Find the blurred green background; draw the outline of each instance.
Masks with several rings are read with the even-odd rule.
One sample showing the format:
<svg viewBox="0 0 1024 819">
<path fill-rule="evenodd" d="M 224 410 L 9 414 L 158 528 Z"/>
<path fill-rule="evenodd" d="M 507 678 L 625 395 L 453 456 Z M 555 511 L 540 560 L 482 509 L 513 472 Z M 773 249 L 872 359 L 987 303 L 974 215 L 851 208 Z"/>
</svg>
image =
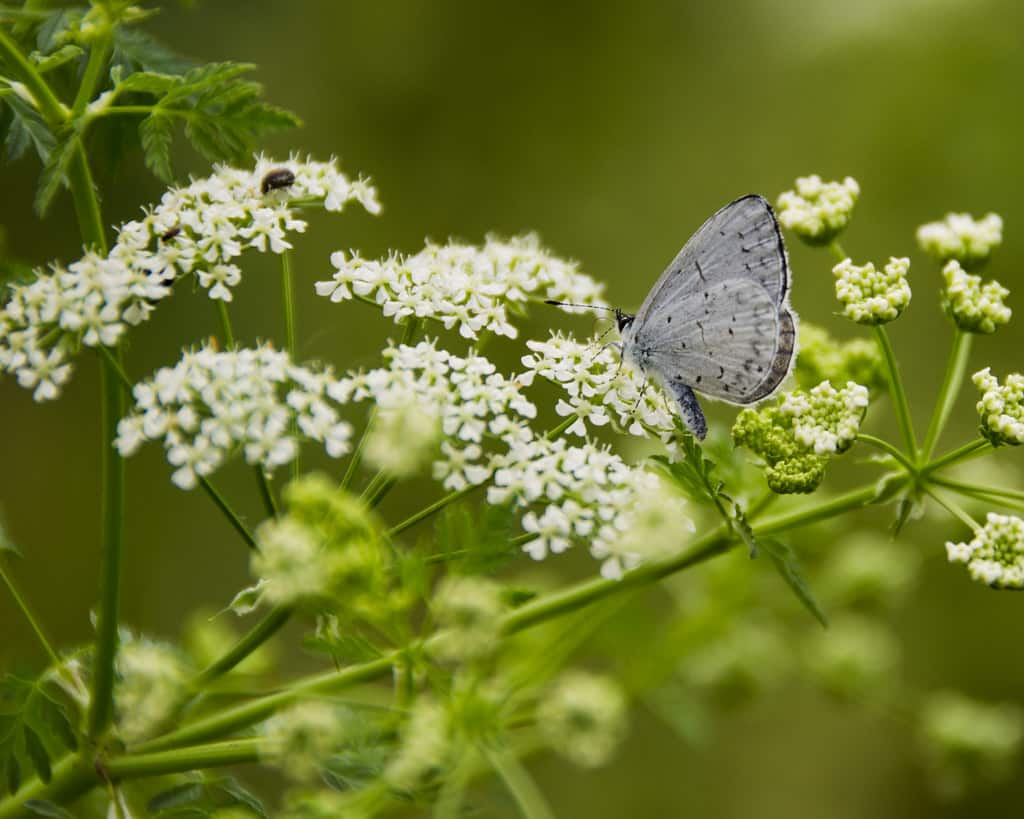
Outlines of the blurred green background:
<svg viewBox="0 0 1024 819">
<path fill-rule="evenodd" d="M 914 248 L 913 229 L 952 210 L 1002 214 L 1006 238 L 989 271 L 1015 291 L 1024 254 L 1020 192 L 1024 16 L 1016 0 L 758 0 L 624 3 L 322 2 L 221 1 L 169 7 L 147 27 L 177 50 L 201 59 L 256 62 L 269 99 L 301 114 L 307 126 L 267 144 L 268 153 L 338 154 L 347 172 L 369 174 L 379 186 L 385 213 L 376 219 L 356 211 L 318 218 L 296 244 L 302 353 L 344 366 L 371 364 L 392 328 L 360 305 L 333 306 L 312 296 L 312 281 L 330 276 L 329 251 L 353 247 L 368 255 L 419 248 L 424 238 L 480 240 L 486 232 L 538 231 L 547 245 L 607 282 L 611 301 L 632 308 L 687 237 L 714 209 L 748 191 L 774 198 L 799 175 L 855 176 L 863 193 L 844 245 L 857 263 L 909 254 L 914 303 L 892 332 L 922 428 L 944 366 L 949 332 L 937 306 L 938 271 Z M 612 767 L 589 774 L 546 760 L 536 770 L 560 817 L 810 817 L 1001 816 L 1024 803 L 1024 774 L 960 803 L 937 802 L 925 783 L 907 726 L 837 706 L 798 687 L 727 718 L 712 743 L 690 748 L 640 708 L 630 740 Z M 51 634 L 65 647 L 90 638 L 98 549 L 98 384 L 95 362 L 84 356 L 62 400 L 39 407 L 9 379 L 0 384 L 0 501 L 12 536 L 26 554 L 14 568 Z M 202 495 L 173 488 L 161 453 L 152 447 L 130 462 L 123 615 L 125 623 L 156 635 L 177 636 L 194 608 L 221 609 L 249 576 L 230 529 Z M 987 592 L 945 563 L 942 539 L 962 531 L 914 523 L 893 549 L 918 549 L 926 558 L 923 588 L 895 615 L 910 680 L 924 689 L 954 687 L 981 699 L 1024 702 L 1024 665 L 1019 652 L 1024 597 Z M 4 254 L 37 264 L 78 255 L 77 235 L 67 196 L 43 223 L 29 206 L 38 167 L 25 161 L 3 169 Z M 180 346 L 216 332 L 216 313 L 203 298 L 175 298 L 133 337 L 127 365 L 135 378 L 176 360 Z M 834 318 L 828 258 L 791 242 L 795 307 L 801 314 L 847 337 L 858 331 Z M 233 310 L 242 338 L 280 336 L 274 265 L 250 262 Z M 159 197 L 161 189 L 129 155 L 119 169 L 101 171 L 106 219 L 116 225 Z M 40 652 L 6 595 L 0 595 L 0 667 L 41 666 Z M 1019 320 L 995 337 L 979 339 L 972 364 L 1020 370 L 1024 327 Z M 967 388 L 943 445 L 974 434 L 973 388 Z M 223 486 L 253 518 L 259 511 L 245 473 L 237 470 Z M 887 402 L 872 408 L 872 431 L 893 430 Z M 178 169 L 203 175 L 208 167 L 183 148 Z M 532 316 L 534 336 L 565 320 L 554 313 Z M 713 417 L 723 423 L 733 411 L 719 407 Z"/>
</svg>

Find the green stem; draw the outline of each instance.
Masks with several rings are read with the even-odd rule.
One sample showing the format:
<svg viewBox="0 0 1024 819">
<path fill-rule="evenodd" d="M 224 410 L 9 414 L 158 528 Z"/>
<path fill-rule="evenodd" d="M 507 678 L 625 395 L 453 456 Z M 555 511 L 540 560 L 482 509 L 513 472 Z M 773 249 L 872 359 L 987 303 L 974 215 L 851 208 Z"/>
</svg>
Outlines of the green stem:
<svg viewBox="0 0 1024 819">
<path fill-rule="evenodd" d="M 923 491 L 928 495 L 953 516 L 957 518 L 969 528 L 972 532 L 976 532 L 980 528 L 976 521 L 957 504 L 953 501 L 947 498 L 944 499 L 940 494 L 926 484 L 922 484 Z"/>
<path fill-rule="evenodd" d="M 197 675 L 190 687 L 197 691 L 237 666 L 285 625 L 293 613 L 292 607 L 281 605 L 272 610 L 246 634 L 225 654 Z"/>
<path fill-rule="evenodd" d="M 395 479 L 383 475 L 372 493 L 364 493 L 364 498 L 366 503 L 370 508 L 374 508 L 380 504 L 396 483 Z"/>
<path fill-rule="evenodd" d="M 924 475 L 953 464 L 985 453 L 991 446 L 990 442 L 985 439 L 976 439 L 957 448 L 943 456 L 928 463 L 920 469 L 920 473 Z"/>
<path fill-rule="evenodd" d="M 912 458 L 916 459 L 917 449 L 909 407 L 892 345 L 884 325 L 874 325 L 873 329 L 880 349 L 883 355 L 892 398 L 907 454 Z"/>
<path fill-rule="evenodd" d="M 117 432 L 117 423 L 124 414 L 124 392 L 115 371 L 108 363 L 101 367 L 102 383 L 102 482 L 103 490 L 101 503 L 103 526 L 101 563 L 100 594 L 96 630 L 96 647 L 93 668 L 93 683 L 88 725 L 90 738 L 97 739 L 111 722 L 115 656 L 118 648 L 118 625 L 120 570 L 122 555 L 124 498 L 124 462 L 113 445 Z"/>
<path fill-rule="evenodd" d="M 113 34 L 109 21 L 104 21 L 107 29 L 101 36 L 96 37 L 90 45 L 88 60 L 79 85 L 71 111 L 71 118 L 76 120 L 82 115 L 97 89 L 109 56 L 112 50 Z"/>
<path fill-rule="evenodd" d="M 840 263 L 849 257 L 843 249 L 837 240 L 832 240 L 827 247 L 827 248 L 837 263 Z"/>
<path fill-rule="evenodd" d="M 67 107 L 59 100 L 43 77 L 25 56 L 17 44 L 4 31 L 0 31 L 0 56 L 13 66 L 21 81 L 29 91 L 36 102 L 38 110 L 53 132 L 66 121 L 69 115 Z"/>
<path fill-rule="evenodd" d="M 20 593 L 11 577 L 5 572 L 4 563 L 0 558 L 0 578 L 7 587 L 13 599 L 34 632 L 39 642 L 55 668 L 62 671 L 63 665 L 57 654 L 27 602 Z"/>
<path fill-rule="evenodd" d="M 39 815 L 24 806 L 30 800 L 45 801 L 56 804 L 69 804 L 75 799 L 102 782 L 91 760 L 79 754 L 69 754 L 52 765 L 50 782 L 44 782 L 40 779 L 34 778 L 25 783 L 18 791 L 0 800 L 0 819 L 30 819 Z"/>
<path fill-rule="evenodd" d="M 258 545 L 253 535 L 248 529 L 224 498 L 205 477 L 199 476 L 200 485 L 250 548 L 254 550 L 258 549 Z"/>
<path fill-rule="evenodd" d="M 912 474 L 916 472 L 916 467 L 900 450 L 890 443 L 884 440 L 868 434 L 860 433 L 857 436 L 857 441 L 873 446 L 889 454 Z"/>
<path fill-rule="evenodd" d="M 264 739 L 246 738 L 160 752 L 127 755 L 103 761 L 103 770 L 112 781 L 124 779 L 141 778 L 230 765 L 255 763 L 260 761 Z"/>
<path fill-rule="evenodd" d="M 228 310 L 226 302 L 220 299 L 215 300 L 219 319 L 224 337 L 225 349 L 229 350 L 235 348 L 235 340 Z"/>
<path fill-rule="evenodd" d="M 966 371 L 969 359 L 973 335 L 956 327 L 949 359 L 937 402 L 920 454 L 919 460 L 923 462 L 930 458 L 937 442 L 946 424 L 958 396 Z"/>
<path fill-rule="evenodd" d="M 559 437 L 574 423 L 578 420 L 577 416 L 572 415 L 561 422 L 552 429 L 548 431 L 545 437 L 551 440 L 553 440 Z"/>
<path fill-rule="evenodd" d="M 469 495 L 483 486 L 483 484 L 475 484 L 449 494 L 411 516 L 404 521 L 389 529 L 385 535 L 389 538 L 393 538 L 451 504 Z"/>
<path fill-rule="evenodd" d="M 279 517 L 279 511 L 273 491 L 268 478 L 262 467 L 258 464 L 253 467 L 264 508 L 269 517 Z"/>
<path fill-rule="evenodd" d="M 365 663 L 340 670 L 323 673 L 299 682 L 283 690 L 225 710 L 194 722 L 168 734 L 140 744 L 135 750 L 145 752 L 176 748 L 229 734 L 234 731 L 262 721 L 276 712 L 303 699 L 329 694 L 363 682 L 379 679 L 389 674 L 399 654 L 395 652 Z"/>
<path fill-rule="evenodd" d="M 100 345 L 96 348 L 105 363 L 109 366 L 111 370 L 118 378 L 122 386 L 127 394 L 131 394 L 134 384 L 125 372 L 121 363 L 115 353 L 109 348 L 104 345 Z"/>
<path fill-rule="evenodd" d="M 285 335 L 285 348 L 294 361 L 295 351 L 295 314 L 293 288 L 293 281 L 290 252 L 286 251 L 281 254 L 281 273 L 282 303 L 284 315 Z"/>
<path fill-rule="evenodd" d="M 501 778 L 509 792 L 517 804 L 524 819 L 556 819 L 554 814 L 540 790 L 525 768 L 513 754 L 493 749 L 485 749 L 484 754 L 488 761 Z"/>
<path fill-rule="evenodd" d="M 1015 500 L 1024 501 L 1024 491 L 994 487 L 982 486 L 948 479 L 940 477 L 934 477 L 929 480 L 933 483 L 966 494 L 984 495 L 999 498 L 1006 498 Z"/>
<path fill-rule="evenodd" d="M 367 441 L 368 434 L 375 417 L 375 411 L 371 411 L 368 416 L 358 443 L 350 459 L 344 476 L 340 485 L 341 489 L 345 490 L 349 489 L 354 479 L 362 458 L 362 454 Z"/>
</svg>

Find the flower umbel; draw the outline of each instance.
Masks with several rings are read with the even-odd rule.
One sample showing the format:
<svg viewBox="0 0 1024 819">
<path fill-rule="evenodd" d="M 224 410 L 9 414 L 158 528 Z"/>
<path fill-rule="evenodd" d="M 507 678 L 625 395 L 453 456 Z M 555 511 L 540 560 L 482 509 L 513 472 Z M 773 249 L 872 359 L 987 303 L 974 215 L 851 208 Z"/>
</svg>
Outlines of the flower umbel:
<svg viewBox="0 0 1024 819">
<path fill-rule="evenodd" d="M 462 337 L 476 339 L 483 331 L 515 339 L 517 332 L 510 319 L 509 312 L 521 312 L 527 302 L 550 299 L 586 304 L 602 305 L 603 286 L 590 277 L 579 272 L 576 265 L 553 256 L 542 248 L 536 236 L 530 235 L 504 241 L 489 236 L 482 247 L 453 243 L 445 245 L 428 244 L 424 250 L 412 256 L 393 256 L 381 261 L 372 261 L 338 251 L 331 256 L 331 263 L 338 270 L 331 279 L 315 283 L 317 294 L 336 302 L 356 298 L 378 304 L 385 315 L 399 322 L 412 318 L 431 318 L 442 322 L 447 330 L 457 326 Z"/>
<path fill-rule="evenodd" d="M 1003 222 L 999 215 L 991 212 L 978 221 L 966 213 L 948 213 L 944 220 L 923 225 L 918 228 L 916 235 L 919 246 L 939 263 L 943 264 L 956 259 L 966 270 L 973 270 L 984 265 L 994 250 L 1001 244 Z"/>
<path fill-rule="evenodd" d="M 582 767 L 597 767 L 607 762 L 626 733 L 626 702 L 621 690 L 613 681 L 605 677 L 581 671 L 571 671 L 563 674 L 537 709 L 537 724 L 554 749 Z"/>
<path fill-rule="evenodd" d="M 990 368 L 986 368 L 973 374 L 974 383 L 982 393 L 982 397 L 977 403 L 976 408 L 981 420 L 981 432 L 994 446 L 1007 445 L 1019 445 L 1024 443 L 1024 375 L 1012 373 L 1007 376 L 1004 383 L 1000 386 L 998 378 L 991 373 Z"/>
<path fill-rule="evenodd" d="M 856 338 L 842 341 L 832 338 L 826 330 L 805 320 L 800 320 L 798 356 L 794 372 L 798 384 L 801 388 L 808 389 L 826 380 L 832 380 L 838 383 L 852 381 L 867 387 L 873 396 L 886 390 L 888 386 L 882 356 L 877 345 L 868 339 Z"/>
<path fill-rule="evenodd" d="M 950 562 L 966 563 L 971 578 L 994 588 L 1007 589 L 1024 589 L 1024 521 L 1015 516 L 988 513 L 985 525 L 976 531 L 972 540 L 966 543 L 946 542 L 947 555 Z"/>
<path fill-rule="evenodd" d="M 951 316 L 958 327 L 966 332 L 991 334 L 1000 326 L 1009 322 L 1013 311 L 1003 303 L 1010 291 L 995 280 L 983 283 L 979 276 L 966 273 L 959 262 L 954 259 L 946 264 L 942 272 L 945 284 L 942 296 L 943 309 Z"/>
<path fill-rule="evenodd" d="M 899 317 L 911 300 L 911 291 L 906 278 L 910 263 L 908 258 L 891 257 L 889 262 L 879 272 L 871 261 L 862 266 L 854 265 L 848 257 L 833 268 L 836 296 L 844 306 L 844 316 L 860 324 L 873 325 L 888 323 Z"/>
<path fill-rule="evenodd" d="M 211 298 L 231 302 L 233 288 L 241 279 L 241 270 L 234 262 L 246 249 L 281 253 L 290 248 L 288 232 L 304 232 L 307 223 L 296 216 L 292 202 L 319 203 L 327 210 L 340 211 L 347 201 L 357 200 L 370 212 L 379 211 L 375 190 L 365 181 L 351 182 L 332 162 L 322 163 L 292 157 L 282 163 L 259 157 L 253 170 L 216 166 L 212 175 L 165 193 L 157 206 L 145 212 L 145 217 L 121 225 L 115 244 L 106 258 L 90 252 L 68 266 L 54 265 L 48 273 L 37 271 L 32 282 L 10 286 L 10 298 L 0 311 L 0 370 L 15 374 L 21 386 L 34 390 L 35 401 L 54 400 L 71 374 L 71 358 L 81 347 L 115 347 L 130 327 L 147 320 L 158 302 L 172 294 L 175 280 L 193 273 Z M 259 183 L 269 168 L 288 167 L 295 181 L 287 188 L 262 192 Z"/>
<path fill-rule="evenodd" d="M 838 391 L 826 380 L 809 391 L 796 390 L 769 406 L 743 409 L 737 417 L 732 430 L 733 439 L 737 446 L 745 446 L 766 461 L 765 477 L 771 489 L 778 494 L 811 493 L 822 481 L 829 455 L 845 452 L 855 439 L 868 404 L 868 390 L 861 385 L 850 382 Z"/>
<path fill-rule="evenodd" d="M 265 346 L 222 353 L 208 346 L 186 353 L 174 367 L 159 369 L 151 380 L 138 382 L 133 389 L 135 404 L 131 413 L 119 422 L 116 445 L 122 456 L 133 455 L 146 440 L 162 440 L 169 461 L 176 469 L 171 480 L 182 489 L 191 489 L 217 469 L 229 455 L 240 448 L 246 461 L 268 472 L 296 458 L 300 439 L 293 434 L 293 424 L 302 437 L 321 443 L 329 456 L 336 458 L 348 453 L 351 426 L 340 419 L 335 393 L 339 385 L 329 369 L 318 372 L 293 364 L 287 354 Z"/>
<path fill-rule="evenodd" d="M 841 182 L 836 181 L 824 182 L 817 174 L 796 179 L 795 190 L 786 191 L 779 196 L 777 204 L 779 222 L 810 245 L 826 245 L 842 232 L 851 218 L 859 193 L 859 186 L 853 178 L 847 177 Z"/>
</svg>

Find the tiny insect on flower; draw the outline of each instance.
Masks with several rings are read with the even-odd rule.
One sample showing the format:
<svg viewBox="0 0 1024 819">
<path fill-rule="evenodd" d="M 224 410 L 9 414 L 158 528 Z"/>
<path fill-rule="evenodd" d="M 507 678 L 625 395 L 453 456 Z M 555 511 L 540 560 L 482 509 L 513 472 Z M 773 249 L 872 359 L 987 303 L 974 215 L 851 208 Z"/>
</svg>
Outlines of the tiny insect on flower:
<svg viewBox="0 0 1024 819">
<path fill-rule="evenodd" d="M 266 173 L 262 179 L 260 187 L 261 191 L 264 195 L 268 193 L 272 190 L 286 189 L 295 183 L 295 174 L 289 168 L 276 168 Z"/>
</svg>

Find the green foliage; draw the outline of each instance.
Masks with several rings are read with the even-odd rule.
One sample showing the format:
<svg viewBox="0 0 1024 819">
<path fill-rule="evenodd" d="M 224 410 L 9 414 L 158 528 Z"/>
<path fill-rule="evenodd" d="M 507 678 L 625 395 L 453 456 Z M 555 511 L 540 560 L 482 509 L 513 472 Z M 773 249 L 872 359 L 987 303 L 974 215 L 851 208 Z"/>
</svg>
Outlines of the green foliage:
<svg viewBox="0 0 1024 819">
<path fill-rule="evenodd" d="M 517 555 L 519 551 L 509 546 L 516 529 L 516 517 L 512 508 L 506 505 L 496 506 L 485 504 L 475 508 L 469 503 L 458 503 L 447 507 L 436 519 L 432 548 L 438 550 L 430 557 L 432 561 L 449 565 L 453 571 L 466 574 L 488 574 L 501 568 Z"/>
<path fill-rule="evenodd" d="M 77 749 L 79 742 L 61 700 L 47 689 L 53 686 L 46 676 L 37 679 L 26 679 L 9 674 L 0 679 L 0 768 L 3 772 L 5 786 L 11 792 L 16 791 L 26 774 L 33 773 L 45 782 L 51 779 L 53 756 L 60 752 Z"/>
<path fill-rule="evenodd" d="M 147 815 L 167 819 L 184 819 L 188 817 L 204 817 L 217 815 L 218 811 L 229 809 L 241 809 L 243 814 L 266 818 L 268 814 L 259 799 L 232 777 L 206 777 L 178 784 L 151 797 L 147 805 Z"/>
</svg>

